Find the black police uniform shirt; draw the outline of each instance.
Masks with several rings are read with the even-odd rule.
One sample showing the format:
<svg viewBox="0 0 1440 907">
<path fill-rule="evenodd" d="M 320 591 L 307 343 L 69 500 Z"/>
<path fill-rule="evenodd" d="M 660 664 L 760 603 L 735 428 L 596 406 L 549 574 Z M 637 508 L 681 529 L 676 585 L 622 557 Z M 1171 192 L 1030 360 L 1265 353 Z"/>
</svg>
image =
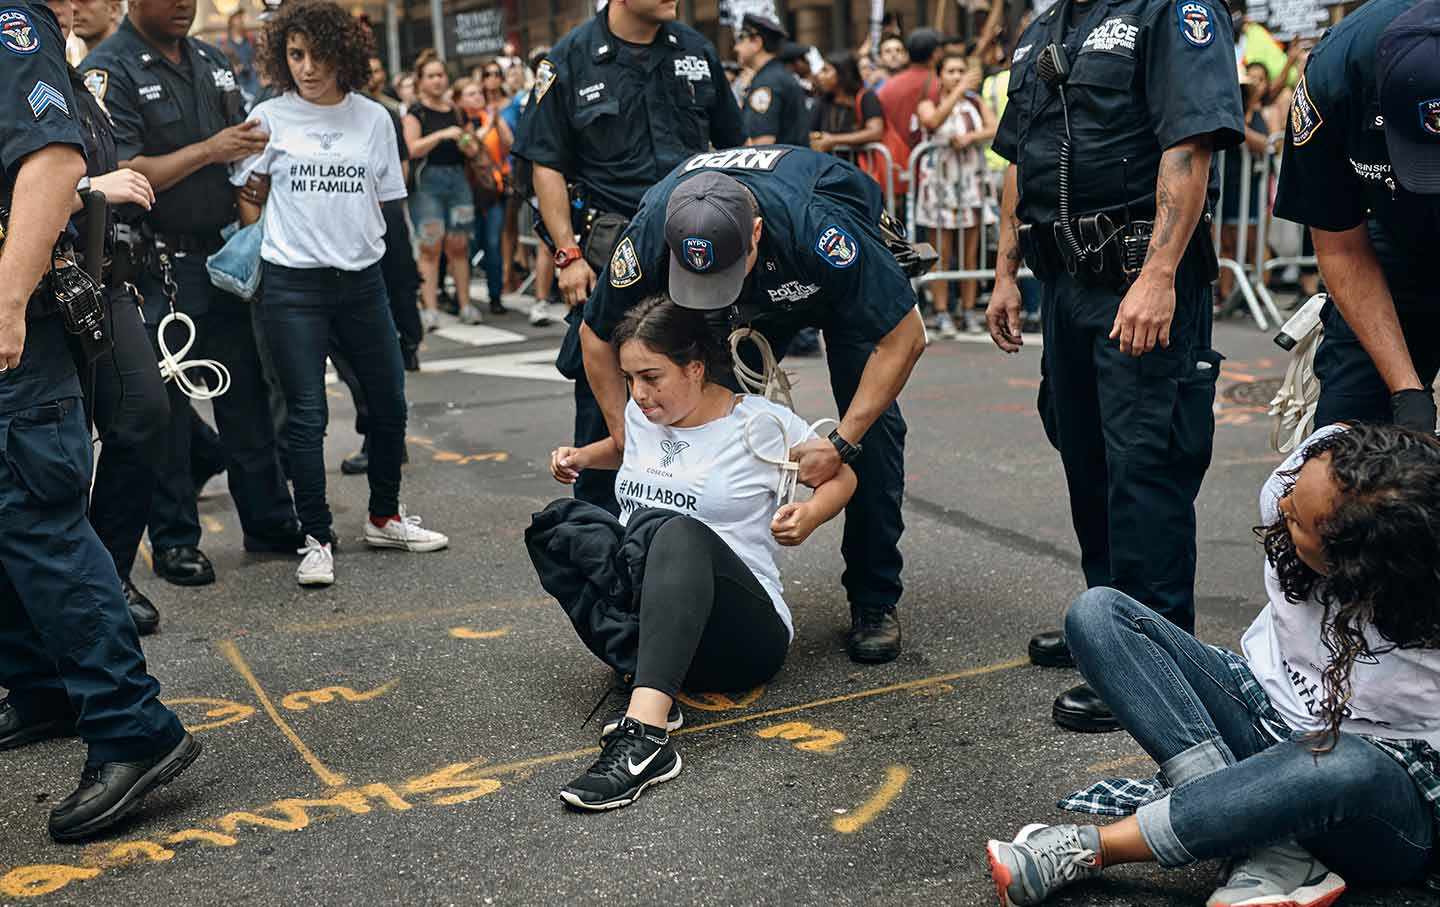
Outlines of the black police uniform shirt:
<svg viewBox="0 0 1440 907">
<path fill-rule="evenodd" d="M 814 326 L 875 342 L 895 328 L 917 303 L 910 282 L 883 243 L 877 226 L 884 207 L 879 185 L 850 164 L 831 155 L 780 145 L 702 153 L 683 163 L 648 192 L 586 304 L 584 320 L 599 337 L 607 339 L 624 313 L 643 299 L 668 287 L 669 253 L 664 234 L 666 207 L 673 190 L 684 180 L 708 171 L 720 171 L 744 184 L 755 197 L 764 222 L 757 261 L 737 300 L 743 317 L 761 331 Z"/>
<path fill-rule="evenodd" d="M 181 63 L 173 64 L 139 34 L 127 17 L 113 34 L 87 56 L 80 66 L 87 86 L 106 108 L 114 123 L 119 160 L 162 156 L 206 139 L 245 119 L 243 98 L 228 60 L 218 48 L 192 38 L 181 39 Z M 171 235 L 214 234 L 237 218 L 234 198 L 226 164 L 208 164 L 165 191 L 158 192 L 148 222 L 157 233 Z"/>
<path fill-rule="evenodd" d="M 806 93 L 790 70 L 777 58 L 773 58 L 756 72 L 748 88 L 744 106 L 744 129 L 746 137 L 752 139 L 763 136 L 772 136 L 775 143 L 805 146 L 809 144 L 808 129 L 810 118 Z"/>
<path fill-rule="evenodd" d="M 1371 0 L 1330 29 L 1311 53 L 1303 76 L 1295 89 L 1287 127 L 1274 214 L 1278 217 L 1337 233 L 1367 222 L 1385 270 L 1421 264 L 1421 255 L 1432 255 L 1436 235 L 1440 230 L 1440 197 L 1409 193 L 1395 179 L 1387 150 L 1375 71 L 1376 45 L 1381 34 L 1393 19 L 1413 7 L 1415 0 Z M 1425 279 L 1433 295 L 1433 274 Z"/>
<path fill-rule="evenodd" d="M 732 147 L 743 143 L 739 112 L 714 47 L 698 32 L 682 23 L 665 23 L 651 45 L 632 45 L 615 38 L 609 31 L 605 7 L 590 20 L 567 34 L 537 67 L 536 82 L 511 153 L 560 172 L 585 187 L 588 203 L 599 210 L 629 216 L 637 209 L 644 193 L 682 160 L 709 147 Z"/>
<path fill-rule="evenodd" d="M 1066 87 L 1071 133 L 1071 216 L 1130 205 L 1136 218 L 1153 216 L 1160 155 L 1167 149 L 1194 136 L 1210 135 L 1216 152 L 1243 142 L 1243 115 L 1230 14 L 1219 0 L 1095 0 L 1084 5 L 1060 0 L 1025 29 L 1014 50 L 1006 106 L 992 148 L 1018 167 L 1017 217 L 1022 223 L 1047 224 L 1058 220 L 1059 150 L 1066 131 L 1060 98 L 1039 77 L 1035 64 L 1043 48 L 1061 36 L 1072 69 Z M 1212 205 L 1218 194 L 1218 175 L 1212 159 L 1210 198 Z M 1071 7 L 1069 28 L 1065 28 L 1066 7 Z"/>
</svg>

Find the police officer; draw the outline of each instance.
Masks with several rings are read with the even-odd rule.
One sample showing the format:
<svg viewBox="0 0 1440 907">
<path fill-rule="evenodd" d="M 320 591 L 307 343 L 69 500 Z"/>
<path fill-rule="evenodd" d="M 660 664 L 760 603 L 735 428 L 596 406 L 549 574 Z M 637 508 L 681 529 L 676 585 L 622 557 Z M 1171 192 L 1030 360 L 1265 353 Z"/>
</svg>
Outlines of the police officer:
<svg viewBox="0 0 1440 907">
<path fill-rule="evenodd" d="M 787 144 L 809 146 L 809 120 L 806 92 L 779 56 L 788 34 L 780 24 L 769 18 L 748 12 L 742 19 L 742 27 L 736 37 L 735 49 L 740 65 L 753 73 L 744 102 L 744 129 L 749 145 Z"/>
<path fill-rule="evenodd" d="M 62 37 L 53 13 L 43 5 L 19 0 L 0 13 L 0 204 L 10 213 L 0 255 L 0 553 L 0 684 L 9 694 L 0 704 L 0 751 L 54 737 L 79 734 L 90 747 L 78 788 L 50 812 L 49 832 L 58 841 L 90 837 L 129 814 L 151 788 L 174 778 L 198 756 L 201 747 L 158 700 L 159 684 L 149 675 L 112 561 L 84 517 L 91 465 L 90 439 L 80 399 L 81 390 L 53 287 L 62 275 L 55 250 L 85 170 L 82 135 L 74 117 L 76 102 L 65 69 Z"/>
<path fill-rule="evenodd" d="M 905 424 L 895 400 L 926 344 L 914 292 L 879 228 L 885 205 L 878 185 L 850 164 L 829 155 L 786 145 L 703 153 L 684 162 L 646 194 L 640 210 L 616 248 L 605 277 L 586 306 L 582 333 L 586 370 L 614 435 L 623 439 L 624 385 L 616 354 L 607 341 L 623 313 L 651 293 L 667 290 L 678 305 L 717 312 L 720 331 L 751 324 L 780 352 L 802 327 L 824 329 L 832 390 L 842 421 L 829 438 L 804 445 L 799 479 L 812 487 L 828 479 L 844 462 L 852 465 L 860 481 L 847 510 L 841 551 L 847 564 L 843 579 L 853 616 L 846 647 L 853 661 L 879 664 L 899 656 L 902 630 L 894 612 L 903 588 L 900 577 Z"/>
<path fill-rule="evenodd" d="M 526 106 L 512 154 L 533 164 L 533 182 L 543 224 L 553 244 L 559 287 L 569 309 L 567 335 L 556 366 L 576 383 L 575 445 L 582 446 L 608 436 L 606 425 L 585 377 L 578 337 L 581 304 L 595 284 L 627 219 L 634 215 L 644 192 L 683 159 L 712 145 L 719 148 L 743 144 L 739 112 L 725 82 L 717 51 L 703 36 L 676 20 L 676 0 L 612 0 L 589 21 L 567 34 L 538 66 L 531 102 Z M 576 482 L 575 496 L 618 514 L 613 471 L 595 471 Z M 578 186 L 573 208 L 566 181 Z"/>
<path fill-rule="evenodd" d="M 1331 300 L 1324 314 L 1324 335 L 1315 357 L 1315 373 L 1321 385 L 1315 423 L 1317 427 L 1344 420 L 1389 421 L 1417 430 L 1435 431 L 1436 409 L 1431 386 L 1440 365 L 1440 308 L 1435 279 L 1434 238 L 1440 230 L 1440 0 L 1372 0 L 1334 26 L 1313 50 L 1293 96 L 1274 214 L 1309 226 Z"/>
<path fill-rule="evenodd" d="M 1015 47 L 1006 109 L 992 147 L 1011 163 L 1005 176 L 996 286 L 986 313 L 990 334 L 1002 351 L 1020 350 L 1021 300 L 1015 277 L 1022 257 L 1044 284 L 1042 380 L 1038 404 L 1047 435 L 1062 457 L 1086 583 L 1118 588 L 1190 632 L 1194 629 L 1195 498 L 1210 460 L 1213 438 L 1213 396 L 1221 357 L 1211 349 L 1212 284 L 1217 272 L 1208 214 L 1219 187 L 1211 153 L 1241 142 L 1244 128 L 1229 14 L 1213 0 L 1062 0 L 1028 27 Z M 1056 699 L 1053 718 L 1064 727 L 1087 731 L 1116 730 L 1120 724 L 1089 687 L 1082 684 Z M 1037 664 L 1074 665 L 1062 633 L 1043 633 L 1031 640 L 1030 655 Z"/>
<path fill-rule="evenodd" d="M 267 389 L 261 374 L 248 305 L 211 285 L 204 260 L 221 246 L 220 229 L 237 218 L 226 164 L 262 150 L 268 138 L 244 120 L 241 94 L 222 51 L 186 36 L 196 8 L 189 0 L 136 0 L 118 30 L 81 64 L 85 79 L 114 119 L 116 144 L 122 164 L 145 174 L 157 191 L 157 200 L 146 221 L 157 242 L 152 265 L 139 281 L 146 323 L 154 327 L 169 312 L 172 280 L 175 309 L 193 318 L 197 329 L 192 356 L 215 359 L 228 367 L 232 382 L 228 392 L 213 401 L 231 491 L 244 532 L 245 550 L 293 554 L 301 544 L 290 495 L 279 465 Z M 213 567 L 198 547 L 201 535 L 190 465 L 192 410 L 188 399 L 172 381 L 168 386 L 171 412 L 165 443 L 168 456 L 150 509 L 149 526 L 155 573 L 177 585 L 201 585 L 215 581 Z M 166 333 L 172 350 L 184 340 L 177 329 Z"/>
</svg>

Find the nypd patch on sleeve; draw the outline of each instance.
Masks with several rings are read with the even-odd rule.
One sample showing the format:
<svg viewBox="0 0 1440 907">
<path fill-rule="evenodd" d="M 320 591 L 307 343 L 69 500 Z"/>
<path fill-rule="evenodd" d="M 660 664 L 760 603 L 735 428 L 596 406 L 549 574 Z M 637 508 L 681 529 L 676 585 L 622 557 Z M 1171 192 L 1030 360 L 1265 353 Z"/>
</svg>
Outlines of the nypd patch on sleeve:
<svg viewBox="0 0 1440 907">
<path fill-rule="evenodd" d="M 103 103 L 108 89 L 109 75 L 107 71 L 95 67 L 86 71 L 83 78 L 84 85 L 98 101 Z"/>
<path fill-rule="evenodd" d="M 1205 47 L 1213 43 L 1215 35 L 1214 19 L 1209 6 L 1199 0 L 1184 0 L 1176 5 L 1176 12 L 1180 36 L 1194 47 Z"/>
<path fill-rule="evenodd" d="M 1306 77 L 1302 76 L 1293 94 L 1290 115 L 1291 142 L 1294 147 L 1301 147 L 1311 140 L 1325 120 L 1309 95 Z"/>
<path fill-rule="evenodd" d="M 816 243 L 816 252 L 831 266 L 838 269 L 845 269 L 851 267 L 859 257 L 858 243 L 850 233 L 838 225 L 831 225 L 824 229 Z"/>
<path fill-rule="evenodd" d="M 36 28 L 25 11 L 14 8 L 0 9 L 0 45 L 12 53 L 22 55 L 32 54 L 40 49 L 40 41 Z"/>
<path fill-rule="evenodd" d="M 627 236 L 621 240 L 613 253 L 609 269 L 609 279 L 612 286 L 616 288 L 625 288 L 639 281 L 643 275 L 631 238 Z"/>
<path fill-rule="evenodd" d="M 541 61 L 536 70 L 536 79 L 534 89 L 534 100 L 538 103 L 546 94 L 556 78 L 556 72 L 552 63 L 547 59 Z"/>
</svg>

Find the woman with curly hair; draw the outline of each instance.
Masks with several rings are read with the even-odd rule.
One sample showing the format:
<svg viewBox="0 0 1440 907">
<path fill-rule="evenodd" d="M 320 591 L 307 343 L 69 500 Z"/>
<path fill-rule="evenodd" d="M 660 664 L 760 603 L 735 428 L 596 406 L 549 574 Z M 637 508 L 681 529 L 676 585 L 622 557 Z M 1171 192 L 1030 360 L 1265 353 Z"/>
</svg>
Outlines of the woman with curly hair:
<svg viewBox="0 0 1440 907">
<path fill-rule="evenodd" d="M 1206 902 L 1209 907 L 1314 907 L 1333 903 L 1351 882 L 1391 887 L 1414 883 L 1435 867 L 1437 823 L 1440 819 L 1440 440 L 1386 424 L 1322 428 L 1275 471 L 1260 493 L 1262 524 L 1255 530 L 1265 550 L 1264 582 L 1269 601 L 1241 639 L 1242 655 L 1201 643 L 1142 604 L 1110 588 L 1091 588 L 1070 607 L 1065 628 L 1082 672 L 1161 770 L 1152 781 L 1109 780 L 1060 801 L 1062 809 L 1130 817 L 1106 826 L 1026 826 L 1013 842 L 989 841 L 987 854 L 1003 905 L 1036 905 L 1061 887 L 1122 863 L 1154 861 L 1173 868 L 1212 858 L 1230 858 L 1228 877 Z"/>
<path fill-rule="evenodd" d="M 325 363 L 331 343 L 351 364 L 369 405 L 369 518 L 363 529 L 369 546 L 432 552 L 448 545 L 446 536 L 420 527 L 418 517 L 405 516 L 399 497 L 406 416 L 402 356 L 381 273 L 385 227 L 380 203 L 406 197 L 394 126 L 384 107 L 360 94 L 367 81 L 371 39 L 356 20 L 330 0 L 302 0 L 286 4 L 264 27 L 261 62 L 272 85 L 283 93 L 256 106 L 250 115 L 271 138 L 264 151 L 237 164 L 232 174 L 244 223 L 263 219 L 261 320 L 288 406 L 287 434 L 296 508 L 306 538 L 296 578 L 301 585 L 330 585 L 334 580 L 332 515 L 327 502 L 323 444 L 328 417 L 325 389 Z"/>
</svg>

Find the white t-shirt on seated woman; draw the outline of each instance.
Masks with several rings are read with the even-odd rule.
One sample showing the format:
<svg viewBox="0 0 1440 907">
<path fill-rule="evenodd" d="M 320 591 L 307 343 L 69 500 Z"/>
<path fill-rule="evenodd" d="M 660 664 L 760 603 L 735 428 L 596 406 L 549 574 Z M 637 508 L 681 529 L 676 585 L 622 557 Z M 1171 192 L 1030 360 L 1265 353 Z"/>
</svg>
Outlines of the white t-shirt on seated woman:
<svg viewBox="0 0 1440 907">
<path fill-rule="evenodd" d="M 233 169 L 231 182 L 243 186 L 252 174 L 269 175 L 271 184 L 265 215 L 262 260 L 289 268 L 330 268 L 356 272 L 378 262 L 383 255 L 385 226 L 379 203 L 407 197 L 393 124 L 383 106 L 352 91 L 336 105 L 316 105 L 304 100 L 292 91 L 257 105 L 250 115 L 271 138 L 263 152 L 244 160 Z"/>
<path fill-rule="evenodd" d="M 775 557 L 779 547 L 769 528 L 779 504 L 780 467 L 757 458 L 746 445 L 745 430 L 751 419 L 750 438 L 756 450 L 773 460 L 786 460 L 790 448 L 816 437 L 806 422 L 788 408 L 757 396 L 740 396 L 729 415 L 689 429 L 651 423 L 632 399 L 625 408 L 626 442 L 615 490 L 621 509 L 620 520 L 623 525 L 634 511 L 648 507 L 667 509 L 696 518 L 717 534 L 750 569 L 772 600 L 777 612 L 793 639 L 793 621 L 785 602 Z"/>
</svg>

